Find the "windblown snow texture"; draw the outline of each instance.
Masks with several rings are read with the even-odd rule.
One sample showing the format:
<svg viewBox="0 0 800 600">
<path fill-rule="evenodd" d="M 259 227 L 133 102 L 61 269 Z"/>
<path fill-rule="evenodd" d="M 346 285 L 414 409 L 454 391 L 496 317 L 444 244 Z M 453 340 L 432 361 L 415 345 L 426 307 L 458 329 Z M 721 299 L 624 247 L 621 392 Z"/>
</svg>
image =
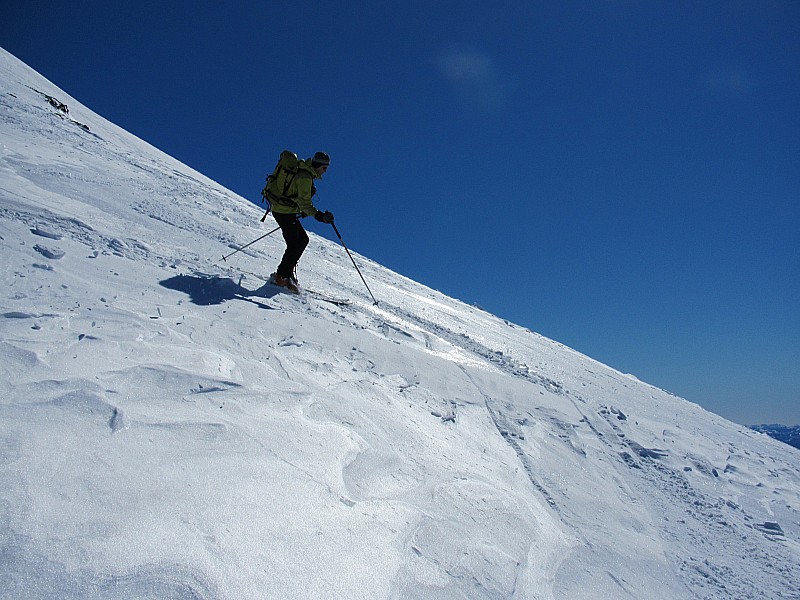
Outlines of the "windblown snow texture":
<svg viewBox="0 0 800 600">
<path fill-rule="evenodd" d="M 800 598 L 800 475 L 797 451 L 587 358 L 562 345 L 404 278 L 357 254 L 357 261 L 381 305 L 374 307 L 342 247 L 314 235 L 298 272 L 303 286 L 352 303 L 339 306 L 310 295 L 291 296 L 264 285 L 284 249 L 273 235 L 220 264 L 219 257 L 263 234 L 262 210 L 96 115 L 0 49 L 0 240 L 3 254 L 0 318 L 0 589 L 5 599 L 154 598 L 182 599 L 315 598 L 755 599 Z"/>
</svg>

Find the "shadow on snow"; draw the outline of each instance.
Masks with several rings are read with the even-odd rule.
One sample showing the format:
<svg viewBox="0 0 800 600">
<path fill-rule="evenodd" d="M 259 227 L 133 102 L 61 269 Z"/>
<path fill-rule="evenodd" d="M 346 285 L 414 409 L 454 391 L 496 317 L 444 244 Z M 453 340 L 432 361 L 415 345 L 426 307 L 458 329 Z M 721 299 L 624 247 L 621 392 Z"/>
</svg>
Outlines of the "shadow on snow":
<svg viewBox="0 0 800 600">
<path fill-rule="evenodd" d="M 200 306 L 218 305 L 230 300 L 242 300 L 253 303 L 264 309 L 273 309 L 272 307 L 251 298 L 251 297 L 270 298 L 282 292 L 274 286 L 265 283 L 261 288 L 251 291 L 234 282 L 232 279 L 212 276 L 184 275 L 179 275 L 160 281 L 160 286 L 187 294 L 191 302 Z"/>
</svg>

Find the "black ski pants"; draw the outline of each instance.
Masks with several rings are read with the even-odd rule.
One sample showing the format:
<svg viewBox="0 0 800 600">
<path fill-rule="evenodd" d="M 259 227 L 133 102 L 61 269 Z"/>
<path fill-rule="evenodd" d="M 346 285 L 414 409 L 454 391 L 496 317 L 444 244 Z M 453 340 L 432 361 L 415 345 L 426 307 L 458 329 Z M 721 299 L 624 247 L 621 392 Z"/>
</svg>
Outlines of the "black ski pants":
<svg viewBox="0 0 800 600">
<path fill-rule="evenodd" d="M 296 266 L 309 242 L 309 238 L 300 221 L 301 214 L 289 214 L 273 213 L 273 216 L 280 227 L 286 244 L 286 249 L 281 262 L 277 269 L 277 274 L 284 277 L 294 277 L 294 273 Z"/>
</svg>

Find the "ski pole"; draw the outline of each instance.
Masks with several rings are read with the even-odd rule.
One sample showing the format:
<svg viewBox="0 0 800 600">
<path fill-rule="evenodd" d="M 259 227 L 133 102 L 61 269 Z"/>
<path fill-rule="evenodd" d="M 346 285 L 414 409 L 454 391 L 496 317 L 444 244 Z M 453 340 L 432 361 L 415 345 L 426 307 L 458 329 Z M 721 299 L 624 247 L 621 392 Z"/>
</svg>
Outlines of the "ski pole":
<svg viewBox="0 0 800 600">
<path fill-rule="evenodd" d="M 370 289 L 364 277 L 356 263 L 352 255 L 346 245 L 335 224 L 336 223 L 330 222 L 333 228 L 341 243 L 351 260 L 358 273 L 366 287 L 375 305 L 377 306 L 378 302 L 375 298 Z"/>
<path fill-rule="evenodd" d="M 233 252 L 227 255 L 222 257 L 223 262 L 224 261 L 231 256 L 235 254 L 266 237 L 279 230 L 281 228 L 278 227 L 265 234 L 245 245 L 239 248 Z"/>
</svg>

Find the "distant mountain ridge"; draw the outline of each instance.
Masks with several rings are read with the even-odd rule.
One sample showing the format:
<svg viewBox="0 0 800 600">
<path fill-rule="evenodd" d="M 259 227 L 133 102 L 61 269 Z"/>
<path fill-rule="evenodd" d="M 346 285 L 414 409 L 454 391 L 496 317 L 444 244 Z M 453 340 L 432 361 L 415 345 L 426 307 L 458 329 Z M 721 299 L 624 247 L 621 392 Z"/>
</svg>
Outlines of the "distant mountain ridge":
<svg viewBox="0 0 800 600">
<path fill-rule="evenodd" d="M 787 426 L 776 424 L 763 424 L 759 425 L 753 425 L 749 428 L 759 432 L 764 433 L 777 440 L 799 449 L 800 449 L 800 425 L 791 426 Z"/>
</svg>

